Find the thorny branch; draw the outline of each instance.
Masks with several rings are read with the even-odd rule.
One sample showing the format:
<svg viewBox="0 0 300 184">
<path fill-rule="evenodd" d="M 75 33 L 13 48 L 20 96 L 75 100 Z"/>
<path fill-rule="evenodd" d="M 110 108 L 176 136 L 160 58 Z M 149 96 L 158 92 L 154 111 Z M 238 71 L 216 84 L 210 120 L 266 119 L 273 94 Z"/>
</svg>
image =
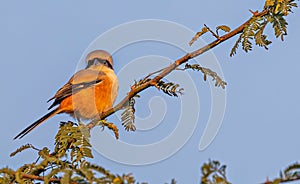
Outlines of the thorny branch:
<svg viewBox="0 0 300 184">
<path fill-rule="evenodd" d="M 155 86 L 157 83 L 159 81 L 173 71 L 179 66 L 191 59 L 196 57 L 202 54 L 218 45 L 223 42 L 229 39 L 242 32 L 243 30 L 251 20 L 253 17 L 257 17 L 266 15 L 270 12 L 267 10 L 265 10 L 261 12 L 254 12 L 251 18 L 246 21 L 241 25 L 235 29 L 224 35 L 217 38 L 217 39 L 201 48 L 194 51 L 190 53 L 188 53 L 175 61 L 167 67 L 165 68 L 155 77 L 141 85 L 135 88 L 132 88 L 128 93 L 122 100 L 122 101 L 112 108 L 104 112 L 99 118 L 104 119 L 114 113 L 124 108 L 127 104 L 129 100 L 135 96 L 135 95 L 152 86 Z M 86 126 L 90 129 L 97 125 L 96 124 L 95 122 L 91 122 Z"/>
</svg>

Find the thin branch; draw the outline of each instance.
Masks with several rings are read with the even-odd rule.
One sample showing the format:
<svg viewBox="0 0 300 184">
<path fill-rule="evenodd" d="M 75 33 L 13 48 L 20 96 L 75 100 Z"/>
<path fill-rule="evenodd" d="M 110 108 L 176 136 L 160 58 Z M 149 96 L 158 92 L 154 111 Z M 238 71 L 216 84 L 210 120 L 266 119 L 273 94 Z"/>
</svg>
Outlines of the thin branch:
<svg viewBox="0 0 300 184">
<path fill-rule="evenodd" d="M 44 177 L 40 176 L 33 175 L 29 174 L 22 173 L 21 176 L 24 178 L 35 180 L 44 181 L 45 179 Z M 47 181 L 52 182 L 60 182 L 61 180 L 61 178 L 51 178 Z M 77 184 L 77 182 L 71 181 L 70 184 Z"/>
<path fill-rule="evenodd" d="M 147 82 L 144 83 L 135 88 L 132 88 L 127 95 L 127 96 L 124 97 L 122 101 L 117 104 L 117 105 L 101 114 L 100 118 L 103 119 L 120 110 L 126 106 L 129 100 L 135 96 L 135 95 L 152 86 L 155 86 L 156 83 L 174 70 L 180 65 L 187 62 L 187 61 L 200 55 L 213 48 L 223 42 L 229 39 L 242 32 L 245 27 L 246 27 L 253 17 L 263 16 L 269 13 L 268 9 L 258 13 L 253 14 L 253 16 L 241 25 L 235 29 L 228 33 L 220 37 L 219 37 L 214 41 L 201 48 L 190 53 L 188 53 L 171 64 L 167 67 L 162 70 L 157 76 Z M 91 129 L 96 125 L 95 122 L 91 122 L 86 126 L 90 129 Z"/>
<path fill-rule="evenodd" d="M 30 179 L 35 180 L 44 181 L 45 179 L 45 178 L 41 176 L 33 175 L 29 174 L 21 173 L 22 178 Z M 60 182 L 61 179 L 59 178 L 51 178 L 47 181 L 52 182 Z M 73 181 L 72 184 L 74 183 Z"/>
</svg>

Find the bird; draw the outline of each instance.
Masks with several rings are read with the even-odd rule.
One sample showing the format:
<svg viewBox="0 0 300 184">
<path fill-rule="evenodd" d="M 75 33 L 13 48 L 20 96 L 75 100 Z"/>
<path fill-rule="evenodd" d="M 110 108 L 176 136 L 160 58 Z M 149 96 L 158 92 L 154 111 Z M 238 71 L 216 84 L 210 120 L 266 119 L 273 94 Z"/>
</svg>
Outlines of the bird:
<svg viewBox="0 0 300 184">
<path fill-rule="evenodd" d="M 52 105 L 47 109 L 51 111 L 30 125 L 13 138 L 16 139 L 20 139 L 44 122 L 50 118 L 58 114 L 65 113 L 70 115 L 79 121 L 84 120 L 100 120 L 101 114 L 112 107 L 116 99 L 118 90 L 118 79 L 114 71 L 112 56 L 107 51 L 101 50 L 95 50 L 86 55 L 86 62 L 87 64 L 85 68 L 75 73 L 65 85 L 58 90 L 54 96 L 47 101 L 48 102 L 53 101 Z"/>
</svg>

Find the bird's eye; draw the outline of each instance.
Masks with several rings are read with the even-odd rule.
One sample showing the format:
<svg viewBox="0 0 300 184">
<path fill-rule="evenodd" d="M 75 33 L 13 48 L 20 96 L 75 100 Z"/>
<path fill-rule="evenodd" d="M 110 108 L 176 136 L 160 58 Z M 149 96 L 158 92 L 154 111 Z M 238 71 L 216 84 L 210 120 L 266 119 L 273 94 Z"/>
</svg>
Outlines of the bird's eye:
<svg viewBox="0 0 300 184">
<path fill-rule="evenodd" d="M 97 65 L 98 64 L 102 64 L 106 66 L 108 66 L 108 61 L 106 60 L 99 59 L 95 59 L 95 64 Z"/>
<path fill-rule="evenodd" d="M 106 65 L 104 66 L 109 66 L 108 61 L 106 60 L 102 60 L 102 64 Z"/>
</svg>

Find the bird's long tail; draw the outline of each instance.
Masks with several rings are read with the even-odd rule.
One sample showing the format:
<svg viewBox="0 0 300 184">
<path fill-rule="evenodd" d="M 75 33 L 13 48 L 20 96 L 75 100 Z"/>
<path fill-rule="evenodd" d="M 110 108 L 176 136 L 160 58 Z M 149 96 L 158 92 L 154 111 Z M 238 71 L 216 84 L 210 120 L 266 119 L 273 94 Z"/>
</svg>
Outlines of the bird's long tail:
<svg viewBox="0 0 300 184">
<path fill-rule="evenodd" d="M 16 139 L 21 139 L 23 137 L 39 125 L 48 119 L 57 114 L 61 112 L 62 111 L 58 109 L 60 108 L 57 108 L 53 110 L 42 117 L 40 119 L 36 121 L 26 128 L 15 137 L 13 138 Z"/>
</svg>

